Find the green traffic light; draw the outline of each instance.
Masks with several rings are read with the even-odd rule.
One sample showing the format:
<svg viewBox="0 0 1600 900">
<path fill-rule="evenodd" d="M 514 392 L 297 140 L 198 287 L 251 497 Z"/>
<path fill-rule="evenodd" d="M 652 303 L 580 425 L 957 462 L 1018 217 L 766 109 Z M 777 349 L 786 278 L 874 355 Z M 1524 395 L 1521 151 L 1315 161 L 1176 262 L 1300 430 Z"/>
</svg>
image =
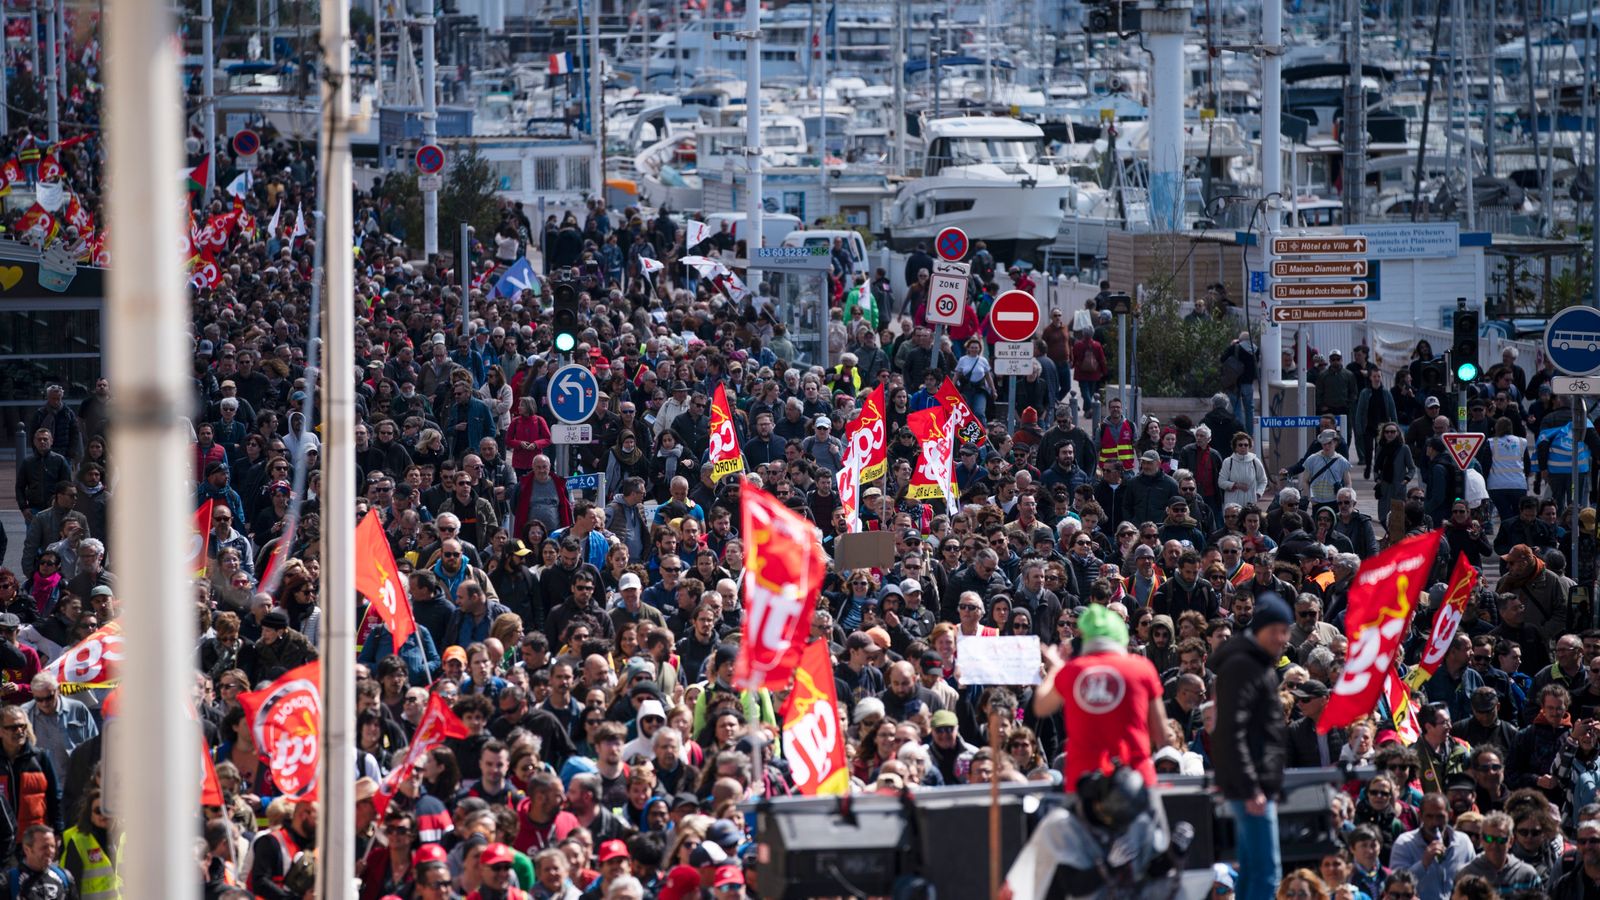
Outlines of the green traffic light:
<svg viewBox="0 0 1600 900">
<path fill-rule="evenodd" d="M 555 335 L 554 342 L 555 348 L 560 352 L 565 353 L 569 353 L 576 347 L 576 340 L 575 335 L 567 332 L 560 332 Z"/>
<path fill-rule="evenodd" d="M 1456 377 L 1459 382 L 1466 383 L 1474 381 L 1479 376 L 1479 369 L 1476 363 L 1472 362 L 1463 362 L 1456 367 Z"/>
</svg>

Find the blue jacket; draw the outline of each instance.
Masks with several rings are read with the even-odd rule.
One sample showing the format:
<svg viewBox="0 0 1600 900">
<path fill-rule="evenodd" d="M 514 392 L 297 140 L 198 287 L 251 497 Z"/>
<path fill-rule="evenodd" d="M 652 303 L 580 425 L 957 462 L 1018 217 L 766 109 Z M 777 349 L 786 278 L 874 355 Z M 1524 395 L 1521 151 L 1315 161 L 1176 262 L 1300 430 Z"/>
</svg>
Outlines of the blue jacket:
<svg viewBox="0 0 1600 900">
<path fill-rule="evenodd" d="M 196 510 L 209 499 L 228 504 L 233 513 L 234 521 L 237 524 L 245 523 L 246 519 L 241 497 L 230 485 L 225 485 L 221 490 L 214 490 L 207 481 L 202 480 L 198 486 L 196 505 Z"/>
<path fill-rule="evenodd" d="M 496 436 L 497 432 L 493 415 L 488 405 L 476 396 L 468 397 L 467 408 L 464 414 L 459 404 L 453 403 L 445 409 L 441 422 L 445 429 L 446 440 L 456 447 L 465 446 L 469 452 L 475 452 L 482 438 Z M 465 445 L 458 444 L 454 425 L 463 421 L 467 423 L 467 436 Z"/>
<path fill-rule="evenodd" d="M 401 647 L 400 658 L 405 663 L 410 684 L 414 686 L 425 687 L 430 685 L 441 668 L 441 660 L 429 629 L 419 625 L 415 632 Z M 378 623 L 368 635 L 357 659 L 371 669 L 383 658 L 394 655 L 393 637 L 384 625 Z"/>
</svg>

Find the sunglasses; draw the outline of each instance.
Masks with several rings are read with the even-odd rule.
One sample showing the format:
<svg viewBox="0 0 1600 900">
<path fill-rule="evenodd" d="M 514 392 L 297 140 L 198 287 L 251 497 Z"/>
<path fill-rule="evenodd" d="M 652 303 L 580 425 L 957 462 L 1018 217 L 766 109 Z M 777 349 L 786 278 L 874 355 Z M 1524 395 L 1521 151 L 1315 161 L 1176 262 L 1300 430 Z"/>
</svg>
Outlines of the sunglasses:
<svg viewBox="0 0 1600 900">
<path fill-rule="evenodd" d="M 1514 833 L 1519 837 L 1523 837 L 1534 838 L 1543 836 L 1544 832 L 1542 829 L 1535 829 L 1517 828 Z"/>
<path fill-rule="evenodd" d="M 982 607 L 975 604 L 958 604 L 958 610 L 963 611 L 981 611 Z"/>
<path fill-rule="evenodd" d="M 1508 843 L 1510 837 L 1506 835 L 1498 835 L 1482 834 L 1478 836 L 1485 845 L 1499 845 Z"/>
</svg>

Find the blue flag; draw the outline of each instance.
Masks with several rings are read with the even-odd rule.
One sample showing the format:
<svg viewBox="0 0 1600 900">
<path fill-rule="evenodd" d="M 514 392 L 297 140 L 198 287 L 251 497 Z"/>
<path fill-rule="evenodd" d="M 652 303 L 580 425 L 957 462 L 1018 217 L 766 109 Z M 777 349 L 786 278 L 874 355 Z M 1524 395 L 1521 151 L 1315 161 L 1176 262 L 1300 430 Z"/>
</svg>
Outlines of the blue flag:
<svg viewBox="0 0 1600 900">
<path fill-rule="evenodd" d="M 521 257 L 507 269 L 497 281 L 495 287 L 496 293 L 505 298 L 513 298 L 523 290 L 537 290 L 537 275 L 526 257 Z"/>
</svg>

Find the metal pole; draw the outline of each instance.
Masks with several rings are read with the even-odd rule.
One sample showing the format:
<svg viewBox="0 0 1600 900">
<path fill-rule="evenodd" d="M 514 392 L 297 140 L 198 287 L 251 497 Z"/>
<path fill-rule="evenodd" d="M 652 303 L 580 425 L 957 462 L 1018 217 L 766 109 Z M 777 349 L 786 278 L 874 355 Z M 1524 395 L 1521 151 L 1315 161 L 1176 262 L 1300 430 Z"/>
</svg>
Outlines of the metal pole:
<svg viewBox="0 0 1600 900">
<path fill-rule="evenodd" d="M 1357 223 L 1362 222 L 1366 136 L 1366 98 L 1362 80 L 1362 6 L 1359 0 L 1349 0 L 1346 11 L 1350 28 L 1347 43 L 1348 74 L 1345 87 L 1343 136 L 1344 166 L 1343 191 L 1346 222 Z"/>
<path fill-rule="evenodd" d="M 32 72 L 37 74 L 40 70 L 39 41 L 39 8 L 37 0 L 30 7 L 29 48 Z"/>
<path fill-rule="evenodd" d="M 1586 412 L 1586 404 L 1583 397 L 1575 395 L 1572 399 L 1574 444 L 1572 454 L 1572 494 L 1570 504 L 1570 524 L 1571 552 L 1568 571 L 1576 575 L 1578 571 L 1580 530 L 1579 513 L 1583 506 L 1583 494 L 1579 466 L 1579 461 L 1587 423 Z"/>
<path fill-rule="evenodd" d="M 114 769 L 133 777 L 106 779 L 119 808 L 137 816 L 137 827 L 128 828 L 121 862 L 125 897 L 198 898 L 191 843 L 198 792 L 196 727 L 184 710 L 192 687 L 193 605 L 185 563 L 194 505 L 189 473 L 181 462 L 188 448 L 182 417 L 193 404 L 192 386 L 183 360 L 190 355 L 188 300 L 174 236 L 180 233 L 179 192 L 171 174 L 180 167 L 181 100 L 175 75 L 180 65 L 171 7 L 159 0 L 122 0 L 105 8 L 105 60 L 108 209 L 112 252 L 138 264 L 111 267 L 105 317 L 107 375 L 118 388 L 120 398 L 110 437 L 133 458 L 153 461 L 138 478 L 128 479 L 111 511 L 111 531 L 128 558 L 118 561 L 118 596 L 134 614 L 124 617 L 123 717 L 129 732 L 108 744 Z"/>
<path fill-rule="evenodd" d="M 5 59 L 0 58 L 0 98 L 9 98 L 9 93 L 8 79 L 6 73 Z M 9 133 L 9 106 L 5 103 L 0 103 L 0 133 Z M 0 5 L 0 34 L 3 34 L 8 18 L 3 7 Z"/>
<path fill-rule="evenodd" d="M 1008 384 L 1007 393 L 1007 414 L 1006 421 L 1007 433 L 1016 433 L 1016 413 L 1015 409 L 1016 397 L 1016 375 L 1006 376 Z"/>
<path fill-rule="evenodd" d="M 341 842 L 354 830 L 354 658 L 347 652 L 335 652 L 355 644 L 355 502 L 358 492 L 354 481 L 355 371 L 354 261 L 349 249 L 353 228 L 352 191 L 353 176 L 347 122 L 351 92 L 348 25 L 351 0 L 321 0 L 321 38 L 325 76 L 322 80 L 323 257 L 326 280 L 324 366 L 321 387 L 323 418 L 322 490 L 323 560 L 320 577 L 324 609 L 320 646 L 329 649 L 322 661 L 318 831 L 326 848 L 317 855 L 318 897 L 349 898 L 354 893 L 354 859 Z"/>
<path fill-rule="evenodd" d="M 641 65 L 641 78 L 640 91 L 649 91 L 651 53 L 651 35 L 650 4 L 649 0 L 641 0 L 642 40 Z"/>
<path fill-rule="evenodd" d="M 423 143 L 428 144 L 437 144 L 436 74 L 435 22 L 431 2 L 425 6 L 420 20 L 422 51 L 422 109 Z M 424 256 L 432 261 L 439 254 L 438 234 L 438 190 L 431 189 L 422 191 L 423 204 Z"/>
<path fill-rule="evenodd" d="M 59 46 L 57 50 L 59 62 L 55 87 L 59 98 L 65 100 L 68 96 L 66 88 L 68 77 L 67 73 L 70 43 L 69 37 L 70 33 L 67 29 L 65 15 L 65 0 L 58 0 L 55 6 L 57 42 Z"/>
<path fill-rule="evenodd" d="M 943 50 L 943 34 L 941 26 L 942 16 L 935 14 L 933 19 L 934 23 L 934 33 L 929 37 L 930 58 L 929 74 L 933 81 L 934 115 L 936 119 L 941 117 L 941 85 L 940 72 Z"/>
<path fill-rule="evenodd" d="M 1191 3 L 1186 0 L 1164 0 L 1158 4 L 1140 5 L 1142 27 L 1153 59 L 1149 118 L 1150 160 L 1149 190 L 1151 223 L 1156 231 L 1172 233 L 1182 230 L 1184 195 L 1184 140 L 1183 111 L 1185 99 L 1184 78 L 1184 39 L 1189 27 Z"/>
<path fill-rule="evenodd" d="M 587 73 L 589 86 L 589 108 L 591 136 L 595 142 L 595 153 L 592 165 L 592 185 L 595 196 L 603 196 L 603 173 L 604 133 L 602 76 L 599 35 L 600 29 L 600 10 L 601 0 L 592 0 L 589 4 L 589 33 L 587 57 L 588 61 Z"/>
<path fill-rule="evenodd" d="M 1282 192 L 1282 172 L 1281 124 L 1282 114 L 1281 68 L 1282 0 L 1267 0 L 1263 8 L 1261 43 L 1262 57 L 1261 83 L 1262 87 L 1262 150 L 1263 196 L 1268 198 L 1266 208 L 1266 230 L 1269 236 L 1277 231 L 1278 223 L 1278 204 L 1270 195 Z"/>
<path fill-rule="evenodd" d="M 459 272 L 462 304 L 461 334 L 470 338 L 469 332 L 471 319 L 470 284 L 471 280 L 470 259 L 470 244 L 472 228 L 467 222 L 461 222 L 459 232 L 459 242 L 460 254 L 457 267 Z"/>
<path fill-rule="evenodd" d="M 1118 313 L 1118 345 L 1119 395 L 1124 412 L 1128 411 L 1127 382 L 1127 373 L 1128 369 L 1127 356 L 1127 338 L 1128 318 L 1126 314 Z M 1085 398 L 1086 406 L 1089 398 Z"/>
<path fill-rule="evenodd" d="M 1296 382 L 1297 400 L 1297 416 L 1308 416 L 1308 405 L 1307 388 L 1308 376 L 1311 366 L 1311 356 L 1308 337 L 1304 325 L 1298 325 L 1296 331 L 1296 358 L 1297 378 Z M 1296 428 L 1298 457 L 1303 457 L 1307 449 L 1307 436 L 1305 428 Z"/>
<path fill-rule="evenodd" d="M 904 175 L 905 171 L 905 124 L 904 69 L 907 52 L 905 32 L 904 4 L 894 2 L 893 7 L 893 86 L 894 96 L 893 103 L 894 117 L 891 134 L 893 142 L 893 167 L 896 174 Z"/>
<path fill-rule="evenodd" d="M 384 82 L 383 67 L 382 39 L 383 31 L 383 7 L 385 0 L 372 0 L 373 34 L 374 88 L 374 95 L 375 105 L 381 109 L 383 102 L 383 86 Z"/>
<path fill-rule="evenodd" d="M 821 51 L 819 89 L 819 133 L 820 137 L 819 170 L 824 214 L 829 212 L 830 179 L 827 168 L 828 142 L 827 106 L 826 93 L 829 75 L 828 58 L 828 24 L 830 14 L 824 16 L 819 47 Z M 836 11 L 836 4 L 829 9 Z"/>
<path fill-rule="evenodd" d="M 45 90 L 47 102 L 47 124 L 49 141 L 53 144 L 60 141 L 58 116 L 59 96 L 55 88 L 58 76 L 57 31 L 54 4 L 59 0 L 47 0 L 48 5 L 45 10 L 46 28 L 46 67 Z"/>
<path fill-rule="evenodd" d="M 214 154 L 217 142 L 217 130 L 214 75 L 215 68 L 214 23 L 213 0 L 202 0 L 202 52 L 204 68 L 200 76 L 203 90 L 205 154 Z M 214 160 L 205 170 L 205 182 L 202 195 L 204 202 L 209 203 L 214 193 L 217 166 Z"/>
<path fill-rule="evenodd" d="M 761 108 L 760 91 L 762 76 L 760 2 L 748 0 L 746 7 L 745 39 L 746 63 L 746 103 L 747 223 L 750 229 L 746 236 L 747 259 L 754 259 L 756 249 L 763 245 L 763 183 L 761 147 L 760 112 Z"/>
</svg>

